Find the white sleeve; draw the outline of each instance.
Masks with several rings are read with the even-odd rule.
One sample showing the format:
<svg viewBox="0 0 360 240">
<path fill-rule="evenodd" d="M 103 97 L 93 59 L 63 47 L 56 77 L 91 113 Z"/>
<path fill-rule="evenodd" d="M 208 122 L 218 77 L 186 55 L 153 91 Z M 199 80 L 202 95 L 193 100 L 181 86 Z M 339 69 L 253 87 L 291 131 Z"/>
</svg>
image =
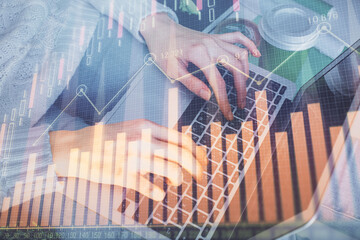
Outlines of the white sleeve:
<svg viewBox="0 0 360 240">
<path fill-rule="evenodd" d="M 119 21 L 119 17 L 122 11 L 123 13 L 123 27 L 127 29 L 133 36 L 141 42 L 145 42 L 139 32 L 141 25 L 141 21 L 146 17 L 152 14 L 161 12 L 166 13 L 176 22 L 178 22 L 178 19 L 175 13 L 169 8 L 159 3 L 155 0 L 101 0 L 103 1 L 95 0 L 85 0 L 89 3 L 101 13 L 108 16 L 114 19 L 112 20 Z"/>
</svg>

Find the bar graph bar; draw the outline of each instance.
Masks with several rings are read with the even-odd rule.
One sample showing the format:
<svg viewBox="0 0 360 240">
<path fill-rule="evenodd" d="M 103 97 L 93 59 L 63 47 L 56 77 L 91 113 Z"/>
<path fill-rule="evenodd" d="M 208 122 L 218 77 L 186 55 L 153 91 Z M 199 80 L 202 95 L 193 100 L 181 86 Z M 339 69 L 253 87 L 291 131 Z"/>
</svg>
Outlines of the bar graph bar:
<svg viewBox="0 0 360 240">
<path fill-rule="evenodd" d="M 121 204 L 123 200 L 123 188 L 119 186 L 122 181 L 125 181 L 125 174 L 122 174 L 123 180 L 118 178 L 122 176 L 120 175 L 119 177 L 116 173 L 121 169 L 126 169 L 126 164 L 125 157 L 127 144 L 126 143 L 126 134 L 124 133 L 118 133 L 117 135 L 116 148 L 115 162 L 114 177 L 114 186 L 112 214 L 113 223 L 118 224 L 120 224 L 122 220 L 121 212 L 118 210 L 120 206 L 120 210 L 121 208 Z"/>
<path fill-rule="evenodd" d="M 154 202 L 154 210 L 155 210 L 153 214 L 153 224 L 163 224 L 164 218 L 164 205 L 161 203 L 157 202 L 156 205 Z M 154 161 L 163 161 L 165 157 L 165 151 L 161 149 L 158 149 L 154 151 Z M 164 189 L 166 192 L 166 189 L 164 185 L 164 181 L 165 181 L 164 177 L 157 176 L 159 177 L 155 177 L 155 179 L 154 184 L 159 187 Z M 164 168 L 166 167 L 164 166 L 163 166 Z"/>
<path fill-rule="evenodd" d="M 233 11 L 236 12 L 240 11 L 240 4 L 239 0 L 233 0 Z"/>
<path fill-rule="evenodd" d="M 5 134 L 6 130 L 6 124 L 4 124 L 6 123 L 2 124 L 0 134 L 0 158 L 2 155 L 3 150 L 2 152 L 2 150 L 4 139 Z"/>
<path fill-rule="evenodd" d="M 127 217 L 124 222 L 125 225 L 134 225 L 135 223 L 134 218 L 133 220 L 132 215 L 135 211 L 136 205 L 135 207 L 136 201 L 136 191 L 133 189 L 127 188 L 126 191 L 126 198 L 131 202 L 125 210 L 125 214 Z M 129 164 L 136 165 L 136 167 L 139 167 L 140 162 L 139 157 L 139 142 L 137 141 L 132 141 L 128 143 L 128 158 L 127 163 L 128 161 L 128 168 L 126 169 L 129 169 Z M 139 178 L 140 176 L 138 175 L 135 181 L 136 182 L 131 185 L 136 188 L 138 191 L 139 187 Z M 127 177 L 127 181 L 131 180 Z M 128 186 L 131 183 L 127 183 Z"/>
<path fill-rule="evenodd" d="M 38 73 L 34 73 L 32 84 L 31 92 L 30 93 L 29 108 L 30 109 L 32 109 L 34 105 L 34 101 L 35 97 L 36 89 L 38 77 Z"/>
<path fill-rule="evenodd" d="M 253 123 L 250 121 L 243 123 L 242 131 L 243 147 L 244 152 L 244 157 L 245 169 L 248 165 L 247 171 L 245 175 L 245 185 L 247 208 L 247 214 L 248 222 L 259 222 L 260 219 L 258 195 L 256 167 L 255 156 L 253 148 L 254 148 L 254 144 L 253 137 L 254 139 L 253 127 Z M 244 147 L 248 145 L 243 143 L 245 142 L 249 143 L 249 147 L 246 151 Z"/>
<path fill-rule="evenodd" d="M 102 154 L 103 139 L 103 135 L 104 125 L 102 124 L 99 124 L 95 125 L 93 146 L 92 159 L 90 178 L 92 182 L 90 185 L 89 200 L 88 204 L 90 209 L 97 209 L 99 184 L 97 184 L 100 180 L 100 174 Z M 95 212 L 91 211 L 89 211 L 87 217 L 87 225 L 95 225 L 96 223 L 96 216 Z"/>
<path fill-rule="evenodd" d="M 193 186 L 194 182 L 191 175 L 185 171 L 183 171 L 183 178 L 185 183 L 188 184 L 188 190 L 182 189 L 182 195 L 187 197 L 186 198 L 190 201 L 185 200 L 186 204 L 182 204 L 181 209 L 185 211 L 182 212 L 182 217 L 181 221 L 182 223 L 186 222 L 188 216 L 189 215 L 184 212 L 191 212 L 193 208 L 192 198 L 193 196 Z M 193 153 L 185 150 L 185 149 L 189 149 L 192 150 L 192 143 L 186 140 L 186 136 L 185 134 L 188 129 L 191 133 L 191 127 L 189 126 L 183 126 L 182 129 L 182 134 L 183 132 L 182 139 L 182 143 L 183 147 L 182 152 L 182 160 L 180 161 L 184 162 L 186 158 L 187 159 L 191 159 L 193 157 L 191 153 Z M 197 165 L 193 164 L 192 168 L 195 173 L 196 171 L 196 166 Z M 190 221 L 194 220 L 191 216 Z"/>
<path fill-rule="evenodd" d="M 227 141 L 226 142 L 226 149 L 228 153 L 226 157 L 227 163 L 228 161 L 227 168 L 227 174 L 230 176 L 234 175 L 233 179 L 231 180 L 234 184 L 234 182 L 238 182 L 240 179 L 239 172 L 236 171 L 238 167 L 239 161 L 238 150 L 238 146 L 237 139 L 235 134 L 230 134 L 226 136 Z M 230 223 L 236 223 L 240 221 L 242 213 L 241 212 L 240 187 L 239 189 L 238 187 L 234 196 L 230 202 L 228 209 Z M 233 184 L 229 182 L 228 189 L 229 194 L 233 189 Z M 233 144 L 230 143 L 233 142 Z"/>
<path fill-rule="evenodd" d="M 203 8 L 203 0 L 196 0 L 196 5 L 198 10 L 201 11 Z"/>
<path fill-rule="evenodd" d="M 151 169 L 155 168 L 154 167 L 154 166 L 151 154 L 151 138 L 152 132 L 151 134 L 151 129 L 143 129 L 142 132 L 141 154 L 141 159 L 151 162 Z M 138 213 L 139 221 L 140 223 L 145 224 L 149 216 L 149 198 L 143 196 L 139 205 Z M 146 187 L 148 187 L 148 189 L 150 189 L 150 185 Z"/>
<path fill-rule="evenodd" d="M 255 92 L 256 104 L 257 126 L 259 141 L 263 140 L 259 148 L 260 162 L 260 170 L 262 174 L 262 186 L 263 200 L 264 218 L 265 222 L 275 222 L 277 219 L 276 206 L 275 191 L 274 172 L 272 158 L 272 151 L 270 138 L 269 123 L 267 101 L 266 91 Z M 264 128 L 263 132 L 261 129 Z"/>
<path fill-rule="evenodd" d="M 118 21 L 118 33 L 117 37 L 120 38 L 122 38 L 123 34 L 123 30 L 124 18 L 124 12 L 122 11 L 120 11 Z"/>
<path fill-rule="evenodd" d="M 77 171 L 78 171 L 79 153 L 79 149 L 71 149 L 70 153 L 70 157 L 68 170 L 68 174 L 66 191 L 66 195 L 64 211 L 64 216 L 63 225 L 65 226 L 69 226 L 72 224 L 73 208 L 73 199 L 75 198 L 75 194 L 76 178 L 74 178 L 78 176 Z"/>
<path fill-rule="evenodd" d="M 0 227 L 6 227 L 7 225 L 8 216 L 10 207 L 11 198 L 9 197 L 5 197 L 3 200 L 3 202 L 1 212 L 0 223 Z"/>
<path fill-rule="evenodd" d="M 41 198 L 43 187 L 43 176 L 37 176 L 35 182 L 35 188 L 33 201 L 31 215 L 30 222 L 30 226 L 32 227 L 36 227 L 38 226 L 39 218 L 39 214 Z"/>
<path fill-rule="evenodd" d="M 27 173 L 25 185 L 23 198 L 23 202 L 19 226 L 22 227 L 27 226 L 28 222 L 28 218 L 30 202 L 32 193 L 32 189 L 36 159 L 37 154 L 30 154 L 27 169 Z"/>
<path fill-rule="evenodd" d="M 323 121 L 320 106 L 321 105 L 317 103 L 315 104 L 309 104 L 308 106 L 308 110 L 310 127 L 312 143 L 313 148 L 315 168 L 316 172 L 316 176 L 317 182 L 318 182 L 325 167 L 328 159 L 326 147 L 324 134 Z"/>
<path fill-rule="evenodd" d="M 280 132 L 275 134 L 276 143 L 277 149 L 276 154 L 277 152 L 277 158 L 279 178 L 280 194 L 281 200 L 282 214 L 282 218 L 286 220 L 294 216 L 295 210 L 294 205 L 294 201 L 292 185 L 291 166 L 290 161 L 288 141 L 288 137 L 286 132 Z"/>
<path fill-rule="evenodd" d="M 58 76 L 58 80 L 59 80 L 63 79 L 64 67 L 64 63 L 65 59 L 63 58 L 61 58 L 59 62 Z"/>
<path fill-rule="evenodd" d="M 292 113 L 291 116 L 292 130 L 294 145 L 296 166 L 297 170 L 300 199 L 301 209 L 304 210 L 309 206 L 310 201 L 312 197 L 312 189 L 310 171 L 308 155 L 308 151 L 306 141 L 303 114 L 301 111 L 296 113 Z"/>
<path fill-rule="evenodd" d="M 206 220 L 209 213 L 208 212 L 208 201 L 206 198 L 202 198 L 202 199 L 199 203 L 198 201 L 197 210 L 197 217 L 198 223 L 204 223 Z M 209 163 L 209 162 L 205 160 L 207 159 L 206 154 L 206 148 L 202 146 L 196 146 L 196 158 L 200 161 Z M 197 181 L 197 199 L 200 199 L 203 193 L 206 195 L 204 192 L 204 188 L 208 187 L 207 186 L 207 182 L 206 178 L 204 179 L 199 180 L 201 181 Z M 205 166 L 205 171 L 207 171 L 207 166 Z"/>
<path fill-rule="evenodd" d="M 223 161 L 222 163 L 223 154 L 221 150 L 222 148 L 222 143 L 221 132 L 222 130 L 220 122 L 211 123 L 210 127 L 211 135 L 211 146 L 213 147 L 211 150 L 211 175 L 213 178 L 211 187 L 212 192 L 212 196 L 207 196 L 215 201 L 219 200 L 218 207 L 221 208 L 223 207 L 225 199 L 223 198 L 222 189 L 224 188 Z M 225 220 L 224 217 L 220 221 L 222 224 Z M 208 204 L 214 204 L 211 200 Z M 217 217 L 216 212 L 214 217 Z"/>
<path fill-rule="evenodd" d="M 178 88 L 170 88 L 168 92 L 168 126 L 175 126 L 172 128 L 177 130 L 177 122 L 179 117 L 178 115 L 179 101 L 179 97 Z M 174 131 L 170 128 L 168 132 L 168 137 L 171 141 L 168 142 L 168 146 L 167 153 L 169 158 L 176 162 L 180 161 L 179 156 L 180 150 L 178 144 L 181 139 L 178 139 L 178 135 L 177 131 Z M 165 197 L 167 197 L 167 204 L 170 206 L 175 206 L 178 200 L 177 194 L 178 190 L 178 187 L 173 186 L 169 186 L 169 190 L 176 194 L 169 194 Z M 171 212 L 166 209 L 165 212 L 165 221 L 170 217 Z M 168 166 L 166 161 L 165 166 L 167 174 L 171 174 Z M 178 211 L 175 211 L 174 215 L 178 215 Z M 168 66 L 169 69 L 169 63 Z"/>
<path fill-rule="evenodd" d="M 52 215 L 51 226 L 56 227 L 60 226 L 60 223 L 62 210 L 63 194 L 65 182 L 61 181 L 60 181 L 56 183 L 54 198 L 54 203 L 52 208 Z"/>
<path fill-rule="evenodd" d="M 110 1 L 109 10 L 108 26 L 108 30 L 111 30 L 113 27 L 113 23 L 114 7 L 114 2 L 112 1 Z"/>
<path fill-rule="evenodd" d="M 15 183 L 15 187 L 12 201 L 10 218 L 9 227 L 16 227 L 18 223 L 19 210 L 19 206 L 21 203 L 21 195 L 23 186 L 23 182 L 21 182 L 19 181 Z"/>
<path fill-rule="evenodd" d="M 110 209 L 110 183 L 113 182 L 113 168 L 112 170 L 113 162 L 114 142 L 112 141 L 107 141 L 105 142 L 104 151 L 103 168 L 102 181 L 103 182 L 101 190 L 100 211 L 100 215 L 99 224 L 102 225 L 108 225 L 109 223 Z M 109 173 L 110 171 L 111 175 L 109 177 Z M 111 170 L 108 169 L 110 166 Z M 105 178 L 107 179 L 109 180 L 105 180 Z"/>
<path fill-rule="evenodd" d="M 85 209 L 84 207 L 86 204 L 87 180 L 88 178 L 90 163 L 90 153 L 88 152 L 82 152 L 80 157 L 79 178 L 78 182 L 77 201 L 78 203 L 76 207 L 75 225 L 78 226 L 82 226 L 84 223 L 84 217 Z"/>
<path fill-rule="evenodd" d="M 54 181 L 55 165 L 49 165 L 48 168 L 47 175 L 45 181 L 45 188 L 43 204 L 41 219 L 41 226 L 49 226 L 50 211 L 52 202 L 52 198 L 54 186 Z"/>
</svg>

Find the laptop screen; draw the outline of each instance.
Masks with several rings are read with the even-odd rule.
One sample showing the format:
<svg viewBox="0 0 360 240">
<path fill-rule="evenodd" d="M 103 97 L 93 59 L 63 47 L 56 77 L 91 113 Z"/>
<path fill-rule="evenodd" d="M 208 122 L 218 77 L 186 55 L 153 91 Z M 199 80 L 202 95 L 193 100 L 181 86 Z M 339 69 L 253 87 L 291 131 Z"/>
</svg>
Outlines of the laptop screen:
<svg viewBox="0 0 360 240">
<path fill-rule="evenodd" d="M 233 1 L 205 0 L 207 1 L 181 0 L 170 1 L 162 0 L 157 0 L 158 2 L 163 4 L 169 7 L 174 10 L 178 17 L 180 24 L 184 26 L 198 31 L 202 31 L 217 19 L 233 5 Z"/>
</svg>

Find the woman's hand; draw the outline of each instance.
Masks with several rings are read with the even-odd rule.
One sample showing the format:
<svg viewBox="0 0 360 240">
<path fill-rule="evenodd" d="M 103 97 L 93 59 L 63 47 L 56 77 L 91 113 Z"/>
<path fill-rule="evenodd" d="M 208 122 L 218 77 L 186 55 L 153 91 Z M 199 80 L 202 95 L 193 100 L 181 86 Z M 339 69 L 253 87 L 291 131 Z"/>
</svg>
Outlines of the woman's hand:
<svg viewBox="0 0 360 240">
<path fill-rule="evenodd" d="M 194 178 L 199 179 L 202 177 L 203 167 L 206 164 L 205 159 L 196 159 L 194 143 L 190 137 L 171 129 L 166 128 L 149 121 L 141 119 L 106 125 L 99 125 L 87 127 L 76 131 L 62 131 L 50 132 L 50 141 L 53 157 L 53 161 L 56 165 L 56 171 L 58 176 L 63 177 L 80 177 L 78 176 L 70 176 L 68 170 L 69 166 L 70 150 L 76 148 L 81 152 L 90 152 L 92 157 L 89 161 L 91 173 L 96 172 L 103 176 L 98 181 L 105 184 L 113 184 L 124 187 L 133 189 L 152 199 L 160 201 L 164 198 L 165 194 L 163 189 L 149 181 L 150 173 L 161 176 L 166 177 L 169 185 L 178 186 L 182 184 L 182 170 L 186 171 L 191 174 Z M 104 146 L 107 141 L 113 141 L 113 146 L 109 145 L 112 151 L 105 151 L 106 146 Z M 94 181 L 90 174 L 86 180 Z M 80 171 L 87 171 L 87 169 L 80 169 Z M 96 150 L 99 154 L 95 154 Z"/>
<path fill-rule="evenodd" d="M 194 93 L 204 99 L 209 100 L 211 93 L 208 87 L 200 80 L 187 71 L 188 64 L 191 62 L 201 69 L 205 75 L 213 90 L 220 108 L 224 115 L 228 120 L 233 120 L 233 115 L 228 100 L 225 83 L 215 65 L 222 59 L 226 59 L 222 64 L 234 75 L 234 84 L 237 91 L 237 103 L 239 107 L 244 108 L 246 101 L 246 82 L 249 73 L 248 56 L 248 50 L 235 46 L 234 43 L 240 43 L 247 47 L 253 56 L 260 57 L 261 55 L 254 43 L 239 32 L 217 35 L 206 34 L 188 29 L 174 22 L 166 14 L 162 13 L 154 16 L 149 16 L 143 20 L 143 27 L 141 33 L 145 40 L 150 52 L 156 56 L 156 63 L 172 78 L 178 80 Z"/>
</svg>

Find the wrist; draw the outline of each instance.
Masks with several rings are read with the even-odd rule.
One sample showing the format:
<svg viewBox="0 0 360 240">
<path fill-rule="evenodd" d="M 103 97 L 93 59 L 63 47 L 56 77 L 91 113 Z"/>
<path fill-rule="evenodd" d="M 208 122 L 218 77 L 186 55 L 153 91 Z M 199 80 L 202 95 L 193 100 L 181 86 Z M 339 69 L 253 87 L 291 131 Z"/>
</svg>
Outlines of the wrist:
<svg viewBox="0 0 360 240">
<path fill-rule="evenodd" d="M 159 31 L 160 32 L 166 31 L 166 29 L 165 28 L 170 26 L 171 24 L 175 24 L 175 23 L 172 18 L 169 17 L 167 13 L 158 13 L 154 15 L 150 15 L 146 17 L 142 20 L 141 24 L 143 27 L 139 30 L 140 34 L 145 40 L 149 39 L 151 35 L 155 34 Z"/>
</svg>

